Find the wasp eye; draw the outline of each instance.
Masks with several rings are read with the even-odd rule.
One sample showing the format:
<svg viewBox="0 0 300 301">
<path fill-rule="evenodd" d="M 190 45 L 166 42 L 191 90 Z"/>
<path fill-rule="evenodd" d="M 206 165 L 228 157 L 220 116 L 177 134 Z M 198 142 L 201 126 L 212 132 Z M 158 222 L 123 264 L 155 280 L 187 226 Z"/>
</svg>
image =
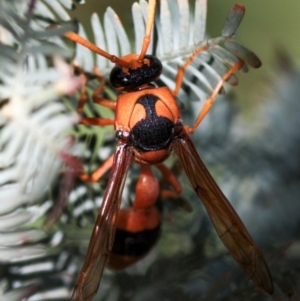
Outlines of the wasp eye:
<svg viewBox="0 0 300 301">
<path fill-rule="evenodd" d="M 145 63 L 140 67 L 136 69 L 129 69 L 124 72 L 123 67 L 118 65 L 113 68 L 110 74 L 110 81 L 113 87 L 120 90 L 125 91 L 130 91 L 138 89 L 141 86 L 149 83 L 156 80 L 160 75 L 162 71 L 162 64 L 160 60 L 154 56 L 146 55 L 145 58 L 148 62 L 147 64 Z"/>
<path fill-rule="evenodd" d="M 116 140 L 121 140 L 126 143 L 128 142 L 129 136 L 129 132 L 127 131 L 121 130 L 117 130 L 115 133 Z"/>
<path fill-rule="evenodd" d="M 121 140 L 123 136 L 123 132 L 120 130 L 119 130 L 115 132 L 115 136 L 117 140 Z"/>
</svg>

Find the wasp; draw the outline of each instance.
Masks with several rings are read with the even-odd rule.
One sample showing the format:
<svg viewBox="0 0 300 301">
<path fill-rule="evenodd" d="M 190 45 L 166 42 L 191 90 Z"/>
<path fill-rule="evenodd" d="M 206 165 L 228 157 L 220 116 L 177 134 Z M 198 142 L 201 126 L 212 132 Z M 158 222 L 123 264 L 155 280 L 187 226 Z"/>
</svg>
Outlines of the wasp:
<svg viewBox="0 0 300 301">
<path fill-rule="evenodd" d="M 204 205 L 219 236 L 231 254 L 257 286 L 266 292 L 272 293 L 273 285 L 265 259 L 232 206 L 218 186 L 199 156 L 189 135 L 195 131 L 212 106 L 224 83 L 247 62 L 247 58 L 240 58 L 225 72 L 200 111 L 193 125 L 189 126 L 183 124 L 179 107 L 176 99 L 183 81 L 185 69 L 191 64 L 195 57 L 209 48 L 208 44 L 194 50 L 178 70 L 175 89 L 171 90 L 165 86 L 157 87 L 154 83 L 162 72 L 162 63 L 156 56 L 146 54 L 150 43 L 155 14 L 156 0 L 149 0 L 146 31 L 140 53 L 127 55 L 120 58 L 110 54 L 73 32 L 65 33 L 67 38 L 86 47 L 97 54 L 106 58 L 115 64 L 110 73 L 110 83 L 120 93 L 116 101 L 104 99 L 98 96 L 99 91 L 95 91 L 93 98 L 94 103 L 115 110 L 115 119 L 99 118 L 82 118 L 81 123 L 87 125 L 102 126 L 113 125 L 117 142 L 116 151 L 99 168 L 90 175 L 86 174 L 79 175 L 82 180 L 94 182 L 110 169 L 110 175 L 100 209 L 91 236 L 85 260 L 73 293 L 72 300 L 83 301 L 91 300 L 97 291 L 104 268 L 108 264 L 113 267 L 122 268 L 132 263 L 149 251 L 158 236 L 161 219 L 159 210 L 155 206 L 159 197 L 178 197 L 182 190 L 180 183 L 164 162 L 172 152 L 176 154 L 194 190 Z M 136 187 L 135 199 L 131 208 L 120 210 L 121 197 L 127 173 L 132 162 L 141 165 L 140 175 Z M 155 166 L 161 172 L 163 177 L 170 183 L 172 189 L 160 191 L 159 183 L 151 169 Z M 129 235 L 142 238 L 131 246 L 125 247 L 133 253 L 124 254 L 125 237 Z M 260 67 L 260 60 L 252 53 L 252 67 Z M 244 12 L 244 7 L 237 3 L 232 9 L 233 13 L 237 11 Z M 78 107 L 80 113 L 87 98 L 82 96 Z"/>
</svg>

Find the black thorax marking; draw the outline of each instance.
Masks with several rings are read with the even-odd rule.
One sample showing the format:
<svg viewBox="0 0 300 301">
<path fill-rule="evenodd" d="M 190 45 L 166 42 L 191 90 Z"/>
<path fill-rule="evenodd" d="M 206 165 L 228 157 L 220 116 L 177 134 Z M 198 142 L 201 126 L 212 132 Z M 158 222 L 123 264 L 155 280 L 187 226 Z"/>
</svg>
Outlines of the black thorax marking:
<svg viewBox="0 0 300 301">
<path fill-rule="evenodd" d="M 150 94 L 139 97 L 137 103 L 142 105 L 145 109 L 146 113 L 146 117 L 135 124 L 130 133 L 130 139 L 133 144 L 138 150 L 143 152 L 159 150 L 167 148 L 171 142 L 174 129 L 174 125 L 172 121 L 167 118 L 162 116 L 158 116 L 155 106 L 156 102 L 160 99 L 157 96 Z"/>
</svg>

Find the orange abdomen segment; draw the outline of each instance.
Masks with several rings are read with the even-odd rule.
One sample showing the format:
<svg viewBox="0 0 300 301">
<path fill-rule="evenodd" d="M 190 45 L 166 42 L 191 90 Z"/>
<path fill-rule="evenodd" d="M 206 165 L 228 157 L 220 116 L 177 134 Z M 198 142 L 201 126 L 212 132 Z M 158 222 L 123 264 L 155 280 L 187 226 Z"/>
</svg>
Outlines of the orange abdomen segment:
<svg viewBox="0 0 300 301">
<path fill-rule="evenodd" d="M 122 269 L 136 262 L 147 255 L 147 254 L 156 243 L 160 235 L 160 228 L 161 220 L 159 211 L 155 208 L 152 208 L 144 210 L 124 209 L 120 210 L 118 216 L 114 244 L 109 258 L 108 267 L 112 269 Z"/>
</svg>

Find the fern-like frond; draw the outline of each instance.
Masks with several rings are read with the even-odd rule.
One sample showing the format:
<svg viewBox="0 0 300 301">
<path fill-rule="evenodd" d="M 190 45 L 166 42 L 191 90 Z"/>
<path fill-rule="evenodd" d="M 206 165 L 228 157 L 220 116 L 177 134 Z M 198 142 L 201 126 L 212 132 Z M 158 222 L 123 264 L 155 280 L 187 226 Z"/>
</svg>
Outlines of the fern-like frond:
<svg viewBox="0 0 300 301">
<path fill-rule="evenodd" d="M 163 64 L 164 69 L 160 80 L 172 90 L 175 88 L 175 79 L 179 66 L 184 64 L 187 57 L 197 49 L 209 45 L 208 49 L 200 53 L 186 71 L 179 99 L 199 99 L 204 100 L 211 92 L 224 73 L 240 58 L 253 67 L 257 67 L 260 63 L 257 57 L 251 52 L 232 39 L 244 15 L 244 10 L 238 6 L 234 7 L 229 14 L 221 35 L 217 38 L 205 39 L 207 1 L 195 0 L 195 10 L 191 10 L 188 1 L 172 1 L 162 0 L 158 9 L 160 13 L 156 15 L 155 25 L 157 36 L 152 34 L 152 41 L 147 53 L 156 54 Z M 132 15 L 134 27 L 135 39 L 132 47 L 125 30 L 122 25 L 119 17 L 111 8 L 107 8 L 103 18 L 103 27 L 97 14 L 93 14 L 91 21 L 95 43 L 103 49 L 117 56 L 121 56 L 130 53 L 139 53 L 145 32 L 145 25 L 147 17 L 148 3 L 144 0 L 140 0 L 139 3 L 134 3 L 132 7 Z M 76 52 L 76 61 L 82 66 L 85 71 L 91 72 L 94 65 L 98 67 L 102 74 L 108 75 L 113 64 L 100 56 L 94 57 L 91 52 L 78 45 Z M 228 82 L 233 85 L 237 84 L 237 80 L 233 75 Z M 84 29 L 80 27 L 79 34 L 86 36 Z M 241 71 L 248 71 L 246 63 Z"/>
<path fill-rule="evenodd" d="M 51 202 L 40 202 L 63 167 L 66 155 L 69 151 L 72 143 L 68 135 L 78 118 L 76 114 L 70 113 L 59 99 L 65 95 L 74 93 L 81 84 L 81 79 L 73 76 L 73 72 L 70 66 L 66 64 L 60 55 L 67 51 L 46 39 L 50 37 L 55 37 L 72 28 L 68 27 L 48 30 L 36 28 L 32 12 L 27 6 L 22 11 L 23 3 L 2 1 L 0 5 L 0 24 L 1 28 L 0 43 L 0 196 L 1 200 L 0 217 L 0 263 L 20 263 L 29 259 L 41 258 L 54 252 L 57 244 L 47 232 L 41 229 L 41 223 L 45 218 L 47 212 L 52 205 Z M 33 286 L 23 287 L 18 290 L 5 293 L 6 289 L 10 289 L 14 286 L 10 282 L 10 287 L 5 287 L 0 293 L 0 300 L 19 300 L 31 294 L 33 290 Z M 9 271 L 14 274 L 13 270 Z"/>
</svg>

